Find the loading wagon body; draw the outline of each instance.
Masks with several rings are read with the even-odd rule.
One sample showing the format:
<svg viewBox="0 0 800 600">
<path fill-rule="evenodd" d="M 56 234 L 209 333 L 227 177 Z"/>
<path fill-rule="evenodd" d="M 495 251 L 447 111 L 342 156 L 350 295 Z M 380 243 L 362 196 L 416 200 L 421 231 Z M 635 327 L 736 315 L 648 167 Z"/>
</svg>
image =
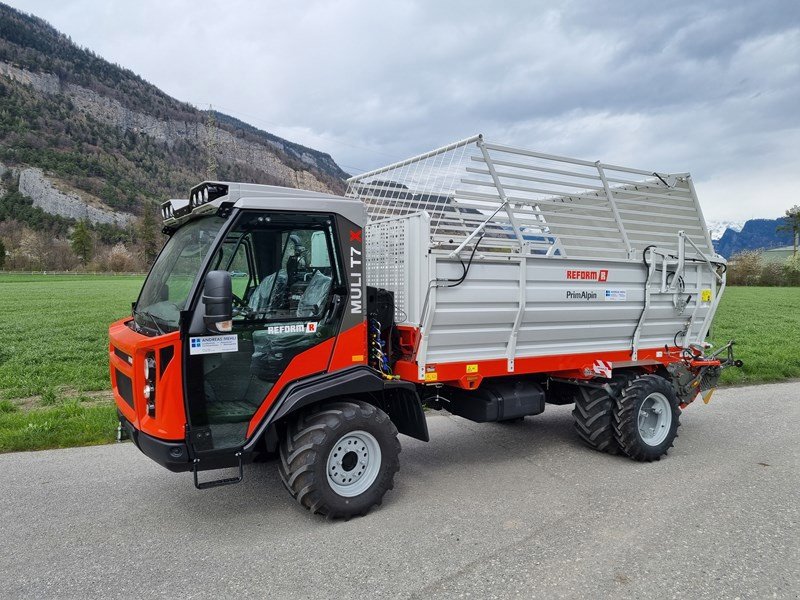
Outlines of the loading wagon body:
<svg viewBox="0 0 800 600">
<path fill-rule="evenodd" d="M 367 283 L 394 292 L 397 319 L 413 354 L 396 365 L 396 373 L 406 380 L 476 387 L 485 376 L 548 372 L 585 378 L 608 374 L 613 368 L 665 364 L 679 358 L 682 350 L 704 342 L 725 286 L 724 259 L 714 253 L 690 175 L 653 172 L 550 155 L 487 142 L 479 135 L 349 180 L 348 196 L 362 199 L 371 218 L 365 229 Z"/>
</svg>

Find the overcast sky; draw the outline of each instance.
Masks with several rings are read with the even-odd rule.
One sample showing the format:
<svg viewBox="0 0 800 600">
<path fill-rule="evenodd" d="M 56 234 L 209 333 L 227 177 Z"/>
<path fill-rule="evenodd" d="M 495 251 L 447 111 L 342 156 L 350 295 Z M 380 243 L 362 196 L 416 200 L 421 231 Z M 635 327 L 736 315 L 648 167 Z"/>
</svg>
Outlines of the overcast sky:
<svg viewBox="0 0 800 600">
<path fill-rule="evenodd" d="M 81 45 L 137 73 L 175 97 L 206 109 L 208 105 L 286 138 L 330 153 L 347 172 L 361 172 L 481 132 L 490 140 L 560 154 L 654 170 L 692 172 L 707 218 L 716 220 L 779 216 L 791 205 L 800 203 L 800 1 L 775 1 L 605 2 L 467 1 L 435 2 L 323 1 L 265 2 L 184 0 L 120 2 L 101 0 L 6 0 L 10 5 L 42 17 Z"/>
</svg>

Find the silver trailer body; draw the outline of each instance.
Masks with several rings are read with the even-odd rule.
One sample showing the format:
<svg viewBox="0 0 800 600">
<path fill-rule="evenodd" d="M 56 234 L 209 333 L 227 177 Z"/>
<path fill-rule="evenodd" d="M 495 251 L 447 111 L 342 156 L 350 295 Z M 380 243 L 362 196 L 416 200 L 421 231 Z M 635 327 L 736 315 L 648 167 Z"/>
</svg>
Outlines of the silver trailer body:
<svg viewBox="0 0 800 600">
<path fill-rule="evenodd" d="M 715 254 L 689 173 L 663 173 L 557 156 L 490 143 L 479 135 L 350 179 L 347 196 L 364 201 L 370 219 L 365 228 L 366 284 L 394 291 L 397 321 L 420 328 L 420 341 L 416 357 L 421 380 L 427 365 L 504 358 L 509 373 L 515 372 L 515 359 L 624 351 L 635 362 L 641 350 L 683 347 L 704 341 L 725 286 L 724 259 Z"/>
</svg>

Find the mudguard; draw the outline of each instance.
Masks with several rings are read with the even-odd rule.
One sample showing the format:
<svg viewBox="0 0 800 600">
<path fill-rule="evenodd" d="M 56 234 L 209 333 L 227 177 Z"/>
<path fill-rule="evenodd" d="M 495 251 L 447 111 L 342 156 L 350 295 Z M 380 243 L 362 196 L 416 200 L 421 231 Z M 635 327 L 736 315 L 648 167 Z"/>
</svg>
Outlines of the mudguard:
<svg viewBox="0 0 800 600">
<path fill-rule="evenodd" d="M 288 385 L 275 402 L 273 406 L 244 448 L 245 452 L 249 451 L 272 425 L 298 411 L 313 404 L 332 398 L 349 397 L 359 398 L 377 406 L 387 413 L 399 432 L 422 441 L 429 441 L 428 429 L 421 401 L 414 384 L 410 382 L 385 379 L 371 368 L 363 366 L 315 376 Z"/>
</svg>

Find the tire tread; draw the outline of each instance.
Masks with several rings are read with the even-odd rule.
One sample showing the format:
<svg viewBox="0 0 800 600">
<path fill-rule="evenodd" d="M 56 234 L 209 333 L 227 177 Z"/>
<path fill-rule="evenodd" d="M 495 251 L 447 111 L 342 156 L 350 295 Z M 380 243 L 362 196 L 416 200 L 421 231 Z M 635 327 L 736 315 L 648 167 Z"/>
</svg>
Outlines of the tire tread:
<svg viewBox="0 0 800 600">
<path fill-rule="evenodd" d="M 311 512 L 332 518 L 359 516 L 366 514 L 372 506 L 380 503 L 384 494 L 393 487 L 393 477 L 400 470 L 397 456 L 400 451 L 397 429 L 386 414 L 374 406 L 357 400 L 331 402 L 301 415 L 289 423 L 279 446 L 280 458 L 278 468 L 281 481 L 295 500 Z M 391 440 L 392 447 L 385 457 L 387 469 L 381 477 L 388 481 L 378 489 L 378 498 L 372 504 L 354 512 L 331 506 L 322 492 L 321 485 L 327 485 L 327 481 L 319 482 L 315 472 L 315 462 L 324 458 L 318 457 L 325 442 L 332 438 L 336 439 L 352 428 L 347 424 L 359 418 L 368 420 L 385 429 Z"/>
<path fill-rule="evenodd" d="M 601 388 L 578 386 L 575 395 L 575 407 L 572 412 L 575 429 L 582 441 L 595 450 L 614 455 L 619 454 L 621 450 L 614 433 L 612 412 L 614 401 L 608 385 Z M 625 375 L 616 375 L 610 383 L 611 389 L 618 388 L 630 379 Z"/>
<path fill-rule="evenodd" d="M 647 374 L 640 376 L 631 382 L 614 401 L 613 410 L 613 429 L 615 438 L 622 452 L 631 459 L 642 462 L 650 462 L 660 460 L 674 444 L 674 440 L 678 437 L 677 430 L 680 425 L 680 413 L 673 389 L 669 381 L 659 375 L 653 374 Z M 668 437 L 662 452 L 656 453 L 641 441 L 638 434 L 637 412 L 638 400 L 654 392 L 661 392 L 669 399 L 673 411 L 674 435 Z"/>
</svg>

